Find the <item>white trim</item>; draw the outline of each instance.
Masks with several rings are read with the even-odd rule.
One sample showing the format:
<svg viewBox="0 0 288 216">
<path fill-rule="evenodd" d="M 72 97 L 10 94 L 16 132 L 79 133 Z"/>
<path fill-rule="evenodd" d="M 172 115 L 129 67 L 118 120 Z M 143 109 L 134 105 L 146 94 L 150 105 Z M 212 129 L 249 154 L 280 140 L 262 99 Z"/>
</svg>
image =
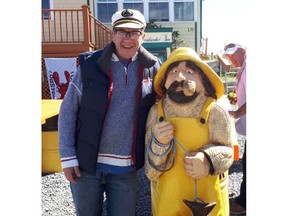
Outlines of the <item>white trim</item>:
<svg viewBox="0 0 288 216">
<path fill-rule="evenodd" d="M 82 93 L 76 84 L 72 83 L 74 82 L 72 81 L 69 83 L 74 86 L 80 95 L 82 96 Z"/>
<path fill-rule="evenodd" d="M 61 158 L 61 165 L 62 169 L 69 167 L 79 166 L 78 159 L 75 157 L 68 157 L 64 158 Z M 74 158 L 76 159 L 71 159 Z M 72 160 L 69 160 L 70 159 Z"/>
<path fill-rule="evenodd" d="M 111 154 L 98 154 L 98 158 L 97 162 L 100 163 L 111 165 L 123 167 L 127 166 L 131 166 L 132 164 L 132 159 L 131 155 L 129 156 L 122 156 Z"/>
<path fill-rule="evenodd" d="M 49 0 L 50 9 L 54 9 L 54 0 Z"/>
<path fill-rule="evenodd" d="M 50 9 L 54 9 L 54 0 L 49 0 Z M 54 13 L 52 12 L 50 12 L 50 16 L 52 21 L 54 20 Z"/>
<path fill-rule="evenodd" d="M 169 16 L 169 22 L 174 22 L 175 18 L 174 11 L 174 1 L 169 1 L 168 8 L 169 12 L 168 10 Z M 164 20 L 163 22 L 165 22 Z"/>
</svg>

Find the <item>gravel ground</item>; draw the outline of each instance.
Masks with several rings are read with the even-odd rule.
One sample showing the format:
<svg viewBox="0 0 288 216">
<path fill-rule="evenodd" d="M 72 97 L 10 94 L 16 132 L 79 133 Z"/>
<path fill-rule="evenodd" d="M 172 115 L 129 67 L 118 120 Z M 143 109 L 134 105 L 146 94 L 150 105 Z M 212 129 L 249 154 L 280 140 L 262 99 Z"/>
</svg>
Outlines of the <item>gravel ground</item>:
<svg viewBox="0 0 288 216">
<path fill-rule="evenodd" d="M 42 215 L 45 216 L 51 215 L 54 216 L 75 216 L 75 210 L 71 193 L 70 188 L 68 182 L 65 178 L 63 172 L 56 172 L 58 173 L 42 174 L 42 198 Z M 137 188 L 137 203 L 136 210 L 137 208 L 136 216 L 150 216 L 151 214 L 150 189 L 149 182 L 144 173 L 142 168 L 138 173 L 138 182 L 139 186 Z M 231 199 L 239 195 L 240 185 L 242 181 L 242 169 L 240 160 L 239 160 L 232 165 L 229 171 L 229 195 Z M 238 135 L 240 154 L 240 158 L 241 160 L 243 153 L 243 146 L 245 137 Z M 103 216 L 106 215 L 104 211 Z M 241 215 L 243 216 L 247 214 Z"/>
</svg>

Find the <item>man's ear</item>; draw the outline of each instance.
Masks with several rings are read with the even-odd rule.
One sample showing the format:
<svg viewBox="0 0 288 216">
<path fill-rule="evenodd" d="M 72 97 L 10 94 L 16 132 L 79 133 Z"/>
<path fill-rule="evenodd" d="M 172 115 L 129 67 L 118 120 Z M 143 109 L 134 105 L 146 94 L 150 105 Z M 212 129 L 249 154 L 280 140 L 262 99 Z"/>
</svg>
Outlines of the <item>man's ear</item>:
<svg viewBox="0 0 288 216">
<path fill-rule="evenodd" d="M 142 39 L 143 40 L 142 43 L 143 43 L 146 36 L 145 32 L 144 34 L 143 32 Z"/>
</svg>

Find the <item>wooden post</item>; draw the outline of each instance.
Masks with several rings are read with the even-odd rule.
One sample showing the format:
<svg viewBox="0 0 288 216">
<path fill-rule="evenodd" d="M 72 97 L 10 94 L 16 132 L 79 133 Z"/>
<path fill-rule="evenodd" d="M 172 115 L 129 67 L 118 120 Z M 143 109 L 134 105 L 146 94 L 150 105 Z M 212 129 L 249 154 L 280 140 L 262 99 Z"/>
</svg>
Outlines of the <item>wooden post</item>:
<svg viewBox="0 0 288 216">
<path fill-rule="evenodd" d="M 81 6 L 82 8 L 83 19 L 84 41 L 84 45 L 87 46 L 87 51 L 89 50 L 89 46 L 91 39 L 90 37 L 91 33 L 90 34 L 91 29 L 90 22 L 89 9 L 87 5 L 83 5 Z"/>
</svg>

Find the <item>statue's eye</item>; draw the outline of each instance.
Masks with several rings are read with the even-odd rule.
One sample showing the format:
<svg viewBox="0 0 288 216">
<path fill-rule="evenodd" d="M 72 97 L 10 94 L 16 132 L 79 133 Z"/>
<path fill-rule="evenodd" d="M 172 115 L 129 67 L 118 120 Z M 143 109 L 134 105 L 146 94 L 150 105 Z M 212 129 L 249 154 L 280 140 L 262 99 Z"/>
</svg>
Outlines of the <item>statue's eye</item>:
<svg viewBox="0 0 288 216">
<path fill-rule="evenodd" d="M 187 70 L 186 73 L 191 74 L 195 73 L 194 72 L 190 70 Z"/>
<path fill-rule="evenodd" d="M 179 72 L 177 71 L 179 70 L 173 70 L 172 73 L 174 73 L 174 74 Z"/>
</svg>

